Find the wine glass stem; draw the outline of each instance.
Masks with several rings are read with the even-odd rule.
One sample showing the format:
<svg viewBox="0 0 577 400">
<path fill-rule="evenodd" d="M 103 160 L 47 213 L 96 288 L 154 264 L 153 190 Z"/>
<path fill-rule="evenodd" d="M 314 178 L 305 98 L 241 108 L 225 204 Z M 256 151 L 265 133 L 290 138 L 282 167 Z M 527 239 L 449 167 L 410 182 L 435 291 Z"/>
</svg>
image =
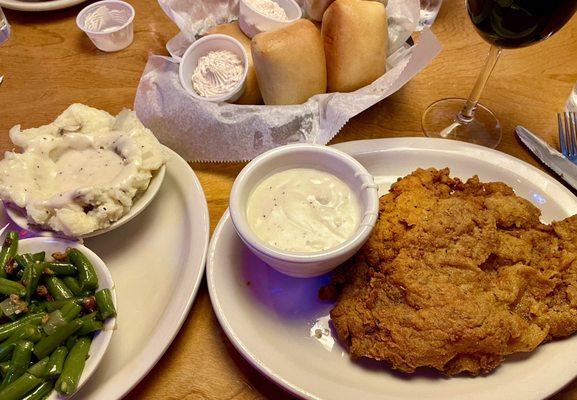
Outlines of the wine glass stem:
<svg viewBox="0 0 577 400">
<path fill-rule="evenodd" d="M 476 83 L 467 100 L 464 107 L 458 115 L 457 119 L 460 123 L 465 124 L 471 122 L 474 118 L 475 111 L 480 97 L 489 78 L 498 60 L 501 53 L 501 48 L 493 45 L 491 47 L 484 66 L 477 79 Z"/>
</svg>

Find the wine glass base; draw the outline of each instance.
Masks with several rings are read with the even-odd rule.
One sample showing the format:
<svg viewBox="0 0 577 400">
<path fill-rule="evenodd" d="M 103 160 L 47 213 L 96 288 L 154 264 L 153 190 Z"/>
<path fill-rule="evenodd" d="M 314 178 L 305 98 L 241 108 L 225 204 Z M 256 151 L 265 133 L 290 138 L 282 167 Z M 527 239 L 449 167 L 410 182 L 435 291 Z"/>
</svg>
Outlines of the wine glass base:
<svg viewBox="0 0 577 400">
<path fill-rule="evenodd" d="M 425 111 L 422 117 L 422 126 L 424 134 L 429 137 L 452 139 L 459 140 L 480 145 L 491 148 L 497 147 L 501 140 L 502 135 L 500 123 L 492 111 L 480 104 L 478 104 L 472 121 L 465 123 L 456 118 L 466 103 L 466 99 L 454 98 L 448 98 L 436 102 L 430 105 Z"/>
</svg>

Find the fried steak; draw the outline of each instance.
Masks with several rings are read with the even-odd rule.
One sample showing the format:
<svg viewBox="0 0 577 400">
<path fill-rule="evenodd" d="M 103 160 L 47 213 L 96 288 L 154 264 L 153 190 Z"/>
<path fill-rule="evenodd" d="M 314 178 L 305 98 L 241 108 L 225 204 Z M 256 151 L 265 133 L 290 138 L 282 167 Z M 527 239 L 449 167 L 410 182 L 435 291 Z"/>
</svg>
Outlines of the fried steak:
<svg viewBox="0 0 577 400">
<path fill-rule="evenodd" d="M 449 176 L 449 170 L 420 169 L 394 183 L 388 194 L 380 198 L 380 216 L 371 237 L 358 254 L 338 271 L 329 285 L 321 289 L 321 298 L 337 300 L 331 318 L 339 338 L 347 346 L 352 358 L 365 357 L 388 362 L 394 369 L 409 373 L 420 367 L 432 367 L 450 376 L 464 372 L 475 375 L 488 373 L 501 364 L 508 354 L 533 351 L 537 346 L 554 338 L 572 335 L 577 329 L 577 215 L 549 225 L 540 222 L 540 210 L 528 201 L 515 195 L 512 189 L 502 182 L 482 183 L 476 176 L 465 182 Z"/>
</svg>

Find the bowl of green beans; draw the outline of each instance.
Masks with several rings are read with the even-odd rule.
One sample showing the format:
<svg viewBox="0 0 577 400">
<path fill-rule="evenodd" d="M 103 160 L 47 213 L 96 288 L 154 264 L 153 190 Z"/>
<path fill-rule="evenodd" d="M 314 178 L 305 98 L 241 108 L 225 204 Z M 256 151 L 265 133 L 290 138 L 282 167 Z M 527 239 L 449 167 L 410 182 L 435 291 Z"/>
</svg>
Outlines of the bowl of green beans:
<svg viewBox="0 0 577 400">
<path fill-rule="evenodd" d="M 0 250 L 0 400 L 31 400 L 64 398 L 73 395 L 93 374 L 107 349 L 116 326 L 116 297 L 112 278 L 104 262 L 93 252 L 79 243 L 56 238 L 42 237 L 19 240 L 17 232 L 9 232 Z"/>
</svg>

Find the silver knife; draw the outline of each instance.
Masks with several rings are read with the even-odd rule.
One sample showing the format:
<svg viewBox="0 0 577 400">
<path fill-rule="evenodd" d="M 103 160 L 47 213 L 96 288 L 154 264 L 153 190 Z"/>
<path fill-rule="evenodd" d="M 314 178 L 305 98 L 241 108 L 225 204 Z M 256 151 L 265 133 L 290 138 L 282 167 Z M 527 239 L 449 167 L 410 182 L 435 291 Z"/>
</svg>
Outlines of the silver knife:
<svg viewBox="0 0 577 400">
<path fill-rule="evenodd" d="M 518 126 L 514 129 L 520 139 L 541 161 L 555 172 L 569 184 L 577 190 L 577 166 L 570 161 L 561 153 L 552 147 L 543 140 L 522 126 Z"/>
</svg>

